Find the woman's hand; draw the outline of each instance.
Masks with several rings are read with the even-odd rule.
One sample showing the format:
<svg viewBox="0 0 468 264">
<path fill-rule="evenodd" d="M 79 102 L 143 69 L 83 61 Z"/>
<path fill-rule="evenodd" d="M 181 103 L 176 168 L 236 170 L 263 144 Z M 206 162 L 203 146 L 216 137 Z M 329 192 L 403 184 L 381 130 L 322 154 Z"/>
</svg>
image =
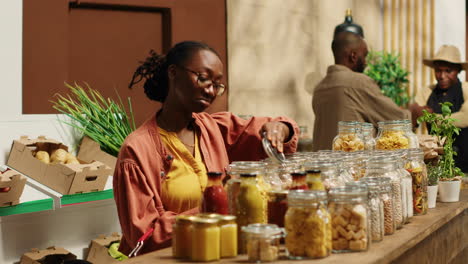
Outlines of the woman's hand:
<svg viewBox="0 0 468 264">
<path fill-rule="evenodd" d="M 283 144 L 285 140 L 289 137 L 290 131 L 289 127 L 285 124 L 281 122 L 268 122 L 263 125 L 260 131 L 260 134 L 263 135 L 271 142 L 272 146 L 278 150 L 278 152 L 282 153 L 283 151 Z"/>
</svg>

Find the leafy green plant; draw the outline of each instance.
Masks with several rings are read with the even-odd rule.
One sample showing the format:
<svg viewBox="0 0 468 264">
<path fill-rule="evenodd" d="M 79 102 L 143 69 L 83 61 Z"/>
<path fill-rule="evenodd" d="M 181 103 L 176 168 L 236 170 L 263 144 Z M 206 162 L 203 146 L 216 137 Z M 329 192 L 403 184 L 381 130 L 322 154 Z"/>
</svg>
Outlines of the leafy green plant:
<svg viewBox="0 0 468 264">
<path fill-rule="evenodd" d="M 444 143 L 443 148 L 444 152 L 440 158 L 438 165 L 441 169 L 443 173 L 443 178 L 447 178 L 451 179 L 457 176 L 464 175 L 459 168 L 455 166 L 455 162 L 453 157 L 458 154 L 453 150 L 453 144 L 455 139 L 455 135 L 459 135 L 460 129 L 453 124 L 455 119 L 451 117 L 452 112 L 450 107 L 453 105 L 449 102 L 440 103 L 442 114 L 430 113 L 423 109 L 423 115 L 418 118 L 418 123 L 426 122 L 430 127 L 430 134 L 436 136 L 441 143 L 444 139 Z"/>
<path fill-rule="evenodd" d="M 381 89 L 384 95 L 392 99 L 398 106 L 406 106 L 409 101 L 409 97 L 407 93 L 408 76 L 409 72 L 401 66 L 399 59 L 399 55 L 386 52 L 369 51 L 366 59 L 367 63 L 367 67 L 364 73 L 374 80 L 375 80 Z"/>
<path fill-rule="evenodd" d="M 441 166 L 438 166 L 438 164 L 432 165 L 434 164 L 429 164 L 427 165 L 428 177 L 428 185 L 430 186 L 434 186 L 438 185 L 439 178 L 442 178 L 443 176 L 443 171 Z"/>
<path fill-rule="evenodd" d="M 88 85 L 86 90 L 78 84 L 72 85 L 65 83 L 72 93 L 65 96 L 56 94 L 57 100 L 52 102 L 53 108 L 70 118 L 72 122 L 60 120 L 62 122 L 71 126 L 90 138 L 100 144 L 102 150 L 116 157 L 124 140 L 135 128 L 131 102 L 130 98 L 128 98 L 128 113 L 122 101 L 119 96 L 119 102 L 116 102 L 109 98 L 104 98 L 98 91 L 91 89 Z"/>
</svg>

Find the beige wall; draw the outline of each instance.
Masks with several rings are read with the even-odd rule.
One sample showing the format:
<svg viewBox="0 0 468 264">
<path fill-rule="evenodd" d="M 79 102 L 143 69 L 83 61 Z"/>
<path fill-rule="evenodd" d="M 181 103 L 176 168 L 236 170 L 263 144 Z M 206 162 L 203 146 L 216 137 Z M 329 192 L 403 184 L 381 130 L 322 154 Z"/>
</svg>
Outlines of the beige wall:
<svg viewBox="0 0 468 264">
<path fill-rule="evenodd" d="M 354 21 L 363 26 L 366 38 L 371 48 L 382 50 L 382 14 L 380 0 L 338 0 L 330 1 L 308 0 L 227 0 L 228 5 L 228 30 L 229 84 L 230 89 L 229 102 L 229 110 L 237 114 L 264 115 L 272 116 L 285 115 L 294 119 L 301 125 L 307 125 L 311 135 L 314 120 L 311 105 L 311 97 L 310 92 L 318 81 L 325 75 L 327 66 L 334 63 L 330 46 L 334 27 L 343 22 L 346 8 L 352 8 Z"/>
</svg>

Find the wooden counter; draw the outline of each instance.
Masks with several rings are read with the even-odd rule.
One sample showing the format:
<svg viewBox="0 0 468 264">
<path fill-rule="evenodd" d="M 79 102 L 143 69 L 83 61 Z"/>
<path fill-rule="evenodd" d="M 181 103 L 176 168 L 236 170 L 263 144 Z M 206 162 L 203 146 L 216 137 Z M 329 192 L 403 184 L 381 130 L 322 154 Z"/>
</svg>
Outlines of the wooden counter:
<svg viewBox="0 0 468 264">
<path fill-rule="evenodd" d="M 437 203 L 436 209 L 430 209 L 427 215 L 413 217 L 411 222 L 391 236 L 386 236 L 382 242 L 372 244 L 368 252 L 359 253 L 333 254 L 325 259 L 315 260 L 294 261 L 285 259 L 273 263 L 344 263 L 348 264 L 381 263 L 468 263 L 468 190 L 463 190 L 461 194 L 461 201 L 456 203 Z M 169 248 L 124 261 L 124 263 L 134 264 L 153 263 L 184 263 L 171 257 L 171 249 Z M 222 259 L 219 263 L 244 263 L 248 260 L 245 254 L 233 259 Z"/>
</svg>

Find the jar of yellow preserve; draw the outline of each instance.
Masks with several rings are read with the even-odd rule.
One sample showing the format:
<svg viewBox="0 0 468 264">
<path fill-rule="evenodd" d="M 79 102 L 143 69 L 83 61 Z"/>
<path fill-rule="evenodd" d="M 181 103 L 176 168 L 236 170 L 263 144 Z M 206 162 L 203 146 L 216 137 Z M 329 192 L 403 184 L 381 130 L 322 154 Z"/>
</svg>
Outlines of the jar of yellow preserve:
<svg viewBox="0 0 468 264">
<path fill-rule="evenodd" d="M 192 237 L 191 233 L 192 225 L 192 221 L 194 218 L 194 216 L 180 215 L 175 218 L 175 223 L 173 226 L 173 231 L 172 246 L 173 254 L 174 258 L 185 258 L 189 259 L 191 255 L 191 245 Z"/>
<path fill-rule="evenodd" d="M 218 219 L 208 218 L 195 217 L 192 221 L 192 237 L 191 246 L 192 249 L 191 254 L 191 260 L 201 262 L 220 260 L 220 229 L 218 225 L 219 221 Z"/>
<path fill-rule="evenodd" d="M 236 217 L 232 215 L 220 215 L 218 219 L 219 219 L 220 233 L 220 245 L 221 249 L 220 252 L 221 258 L 228 258 L 237 256 L 238 250 L 237 246 L 238 244 L 238 232 L 237 228 Z"/>
</svg>

